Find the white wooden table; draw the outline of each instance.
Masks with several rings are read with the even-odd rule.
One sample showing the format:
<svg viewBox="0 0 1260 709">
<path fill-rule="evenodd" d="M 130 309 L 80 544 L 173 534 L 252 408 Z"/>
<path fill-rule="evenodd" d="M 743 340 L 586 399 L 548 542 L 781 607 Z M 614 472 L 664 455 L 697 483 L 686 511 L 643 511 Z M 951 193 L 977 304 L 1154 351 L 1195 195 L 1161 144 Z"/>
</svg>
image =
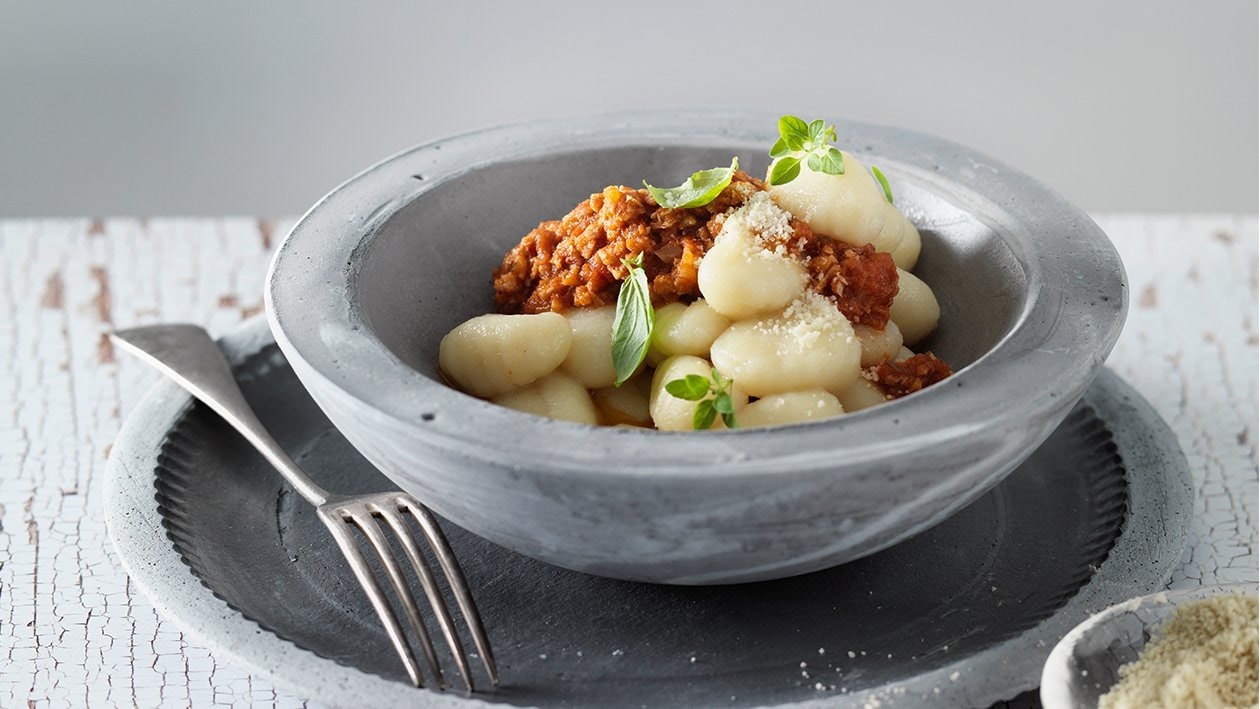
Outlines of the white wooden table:
<svg viewBox="0 0 1260 709">
<path fill-rule="evenodd" d="M 196 321 L 219 335 L 261 308 L 261 288 L 271 251 L 289 222 L 242 219 L 216 219 L 0 221 L 0 707 L 210 705 L 295 706 L 303 700 L 219 661 L 161 618 L 125 577 L 108 542 L 102 515 L 102 478 L 120 422 L 158 376 L 138 362 L 116 356 L 104 336 L 111 328 L 170 321 Z M 1116 243 L 1127 266 L 1132 288 L 1131 317 L 1109 364 L 1151 401 L 1174 429 L 1190 461 L 1199 495 L 1189 545 L 1170 587 L 1226 582 L 1257 582 L 1257 220 L 1255 216 L 1102 216 L 1097 219 Z"/>
</svg>

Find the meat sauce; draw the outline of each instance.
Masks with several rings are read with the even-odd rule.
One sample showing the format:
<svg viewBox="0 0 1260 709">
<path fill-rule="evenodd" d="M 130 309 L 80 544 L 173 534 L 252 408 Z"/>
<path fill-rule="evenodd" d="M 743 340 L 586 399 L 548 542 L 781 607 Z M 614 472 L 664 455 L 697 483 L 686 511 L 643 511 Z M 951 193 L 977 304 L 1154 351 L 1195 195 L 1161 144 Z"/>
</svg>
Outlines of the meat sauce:
<svg viewBox="0 0 1260 709">
<path fill-rule="evenodd" d="M 613 185 L 583 201 L 561 219 L 541 223 L 506 254 L 493 276 L 496 305 L 503 314 L 558 312 L 614 304 L 628 270 L 622 260 L 641 253 L 654 305 L 658 306 L 677 301 L 690 302 L 699 297 L 698 268 L 701 259 L 713 244 L 727 213 L 745 203 L 753 193 L 767 189 L 763 182 L 740 170 L 714 201 L 697 208 L 661 208 L 647 190 Z M 892 257 L 868 244 L 859 248 L 812 232 L 804 221 L 791 219 L 792 235 L 781 245 L 807 268 L 810 288 L 829 298 L 850 322 L 881 330 L 888 324 L 890 307 L 898 291 L 898 273 Z M 866 376 L 891 398 L 905 396 L 950 375 L 949 365 L 928 353 L 868 368 Z"/>
</svg>

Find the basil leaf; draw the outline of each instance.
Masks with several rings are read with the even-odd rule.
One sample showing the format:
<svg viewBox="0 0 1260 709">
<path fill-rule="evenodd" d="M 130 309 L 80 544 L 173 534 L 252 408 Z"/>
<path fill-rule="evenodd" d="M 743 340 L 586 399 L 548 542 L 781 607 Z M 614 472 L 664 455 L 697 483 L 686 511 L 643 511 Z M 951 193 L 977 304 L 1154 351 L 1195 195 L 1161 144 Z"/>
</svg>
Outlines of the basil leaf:
<svg viewBox="0 0 1260 709">
<path fill-rule="evenodd" d="M 772 158 L 777 158 L 789 155 L 793 152 L 787 145 L 782 137 L 775 142 L 770 151 L 769 154 Z"/>
<path fill-rule="evenodd" d="M 622 262 L 631 270 L 626 279 L 622 282 L 617 301 L 612 333 L 612 352 L 616 376 L 615 385 L 619 386 L 632 376 L 644 359 L 649 347 L 655 320 L 646 274 L 642 267 L 642 254 L 634 260 L 628 259 Z"/>
<path fill-rule="evenodd" d="M 693 430 L 707 430 L 712 426 L 716 418 L 717 413 L 712 400 L 705 400 L 697 404 L 693 417 Z"/>
<path fill-rule="evenodd" d="M 668 393 L 683 400 L 696 401 L 703 399 L 709 392 L 709 381 L 700 375 L 688 374 L 685 378 L 673 380 L 667 383 L 665 388 Z"/>
<path fill-rule="evenodd" d="M 800 158 L 794 157 L 784 157 L 775 161 L 771 169 L 770 180 L 770 185 L 782 185 L 790 182 L 798 176 L 800 172 Z"/>
<path fill-rule="evenodd" d="M 724 423 L 728 429 L 739 429 L 734 413 L 722 413 L 722 418 Z"/>
<path fill-rule="evenodd" d="M 787 146 L 793 150 L 803 150 L 805 142 L 810 139 L 809 126 L 800 118 L 790 115 L 780 117 L 778 124 L 779 133 Z"/>
<path fill-rule="evenodd" d="M 665 189 L 655 187 L 644 181 L 644 185 L 660 206 L 670 208 L 692 208 L 702 206 L 712 201 L 729 185 L 738 166 L 738 158 L 733 158 L 729 168 L 715 168 L 696 172 L 678 187 Z"/>
<path fill-rule="evenodd" d="M 889 183 L 883 173 L 876 167 L 872 165 L 870 168 L 873 174 L 883 189 L 885 196 L 890 205 L 895 204 L 891 188 Z"/>
</svg>

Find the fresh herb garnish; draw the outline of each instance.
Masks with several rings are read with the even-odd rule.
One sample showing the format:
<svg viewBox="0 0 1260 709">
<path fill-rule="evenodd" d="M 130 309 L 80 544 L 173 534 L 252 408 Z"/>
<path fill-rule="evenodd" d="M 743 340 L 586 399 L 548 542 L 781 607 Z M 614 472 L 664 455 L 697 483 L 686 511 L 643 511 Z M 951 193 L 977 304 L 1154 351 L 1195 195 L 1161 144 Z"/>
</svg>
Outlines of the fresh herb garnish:
<svg viewBox="0 0 1260 709">
<path fill-rule="evenodd" d="M 621 260 L 629 271 L 620 288 L 617 301 L 612 333 L 612 353 L 616 376 L 615 385 L 619 386 L 632 376 L 644 359 L 650 345 L 655 319 L 646 273 L 642 267 L 642 254 L 637 254 L 633 257 Z"/>
<path fill-rule="evenodd" d="M 894 201 L 892 191 L 888 181 L 882 172 L 878 167 L 872 165 L 870 169 L 873 174 L 883 189 L 885 196 L 890 205 L 894 205 Z"/>
<path fill-rule="evenodd" d="M 697 401 L 692 421 L 694 430 L 706 430 L 711 427 L 719 414 L 727 428 L 734 429 L 738 428 L 733 400 L 730 391 L 734 381 L 724 376 L 714 367 L 711 379 L 700 375 L 690 374 L 681 379 L 672 380 L 665 385 L 666 392 L 678 398 L 689 401 Z M 706 398 L 712 393 L 712 398 Z"/>
<path fill-rule="evenodd" d="M 646 180 L 642 183 L 659 205 L 668 208 L 691 208 L 703 206 L 714 200 L 729 185 L 738 166 L 738 158 L 733 158 L 729 168 L 715 168 L 696 172 L 680 185 L 673 188 L 658 188 L 648 184 Z"/>
<path fill-rule="evenodd" d="M 835 126 L 826 126 L 821 118 L 808 123 L 796 116 L 786 115 L 780 118 L 778 125 L 780 137 L 774 144 L 768 154 L 774 159 L 770 174 L 770 185 L 781 185 L 790 182 L 800 174 L 802 160 L 812 171 L 836 175 L 845 174 L 843 154 L 829 142 L 836 140 Z"/>
</svg>

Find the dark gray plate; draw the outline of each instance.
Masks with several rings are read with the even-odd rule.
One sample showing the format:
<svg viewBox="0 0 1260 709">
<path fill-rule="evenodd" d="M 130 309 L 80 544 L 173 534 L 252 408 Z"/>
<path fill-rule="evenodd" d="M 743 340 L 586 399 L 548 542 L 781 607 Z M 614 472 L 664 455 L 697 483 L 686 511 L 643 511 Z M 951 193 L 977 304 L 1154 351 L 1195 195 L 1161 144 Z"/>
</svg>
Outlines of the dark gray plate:
<svg viewBox="0 0 1260 709">
<path fill-rule="evenodd" d="M 887 551 L 834 569 L 785 580 L 721 587 L 668 587 L 609 580 L 560 569 L 514 554 L 449 525 L 445 526 L 481 608 L 503 674 L 503 687 L 479 699 L 509 705 L 756 705 L 860 703 L 877 697 L 886 707 L 931 704 L 987 705 L 1036 686 L 1044 658 L 1058 639 L 1091 611 L 1161 587 L 1181 555 L 1192 495 L 1186 463 L 1167 428 L 1135 392 L 1105 371 L 1070 417 L 1032 457 L 995 490 L 944 523 Z M 461 696 L 412 690 L 364 598 L 309 506 L 296 497 L 258 455 L 212 414 L 164 383 L 141 405 L 116 444 L 107 502 L 110 531 L 130 573 L 166 612 L 220 653 L 314 698 L 333 704 L 466 702 Z M 275 436 L 319 483 L 339 492 L 381 491 L 390 485 L 329 425 L 255 321 L 224 342 L 247 396 Z"/>
</svg>

